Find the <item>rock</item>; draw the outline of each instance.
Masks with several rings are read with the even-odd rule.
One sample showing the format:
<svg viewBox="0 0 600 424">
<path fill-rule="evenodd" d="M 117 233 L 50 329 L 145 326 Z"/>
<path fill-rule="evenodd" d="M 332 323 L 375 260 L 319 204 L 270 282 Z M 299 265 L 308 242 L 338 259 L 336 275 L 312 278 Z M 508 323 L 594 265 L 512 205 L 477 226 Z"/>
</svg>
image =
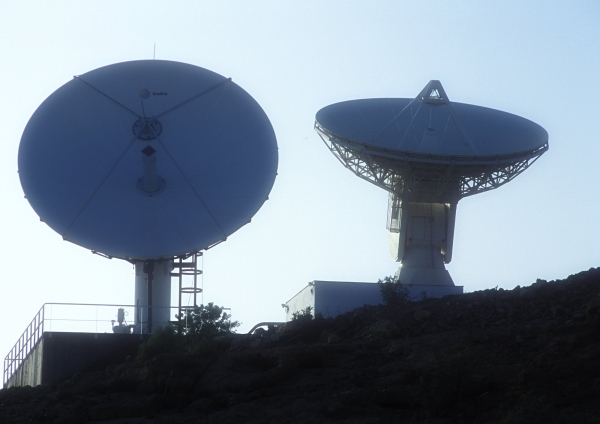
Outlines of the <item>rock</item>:
<svg viewBox="0 0 600 424">
<path fill-rule="evenodd" d="M 528 300 L 532 300 L 536 298 L 538 294 L 538 288 L 533 286 L 526 287 L 522 287 L 520 290 L 520 294 L 522 298 Z"/>
<path fill-rule="evenodd" d="M 168 379 L 166 385 L 169 391 L 173 394 L 187 393 L 191 391 L 194 386 L 194 382 L 192 378 L 188 376 L 182 377 L 172 377 Z"/>
<path fill-rule="evenodd" d="M 206 398 L 202 398 L 195 401 L 189 405 L 188 409 L 199 412 L 209 412 L 221 409 L 227 407 L 229 403 L 229 399 L 226 394 L 216 394 Z"/>
<path fill-rule="evenodd" d="M 219 346 L 226 347 L 242 344 L 251 337 L 251 335 L 243 334 L 239 334 L 233 333 L 235 334 L 230 334 L 219 336 L 214 338 L 214 340 Z"/>
<path fill-rule="evenodd" d="M 405 349 L 403 345 L 401 344 L 394 344 L 389 348 L 388 352 L 392 355 L 400 356 L 404 354 L 405 353 Z"/>
<path fill-rule="evenodd" d="M 333 344 L 338 343 L 342 341 L 341 337 L 336 334 L 332 334 L 328 337 L 327 341 L 329 344 Z"/>
<path fill-rule="evenodd" d="M 199 412 L 207 412 L 213 409 L 214 404 L 213 403 L 210 399 L 206 398 L 201 398 L 191 403 L 188 407 L 189 410 Z"/>
<path fill-rule="evenodd" d="M 248 346 L 254 349 L 255 349 L 259 348 L 265 344 L 265 341 L 259 338 L 260 339 L 256 339 L 249 343 Z"/>
<path fill-rule="evenodd" d="M 130 400 L 118 406 L 117 411 L 117 416 L 120 418 L 128 418 L 137 417 L 145 415 L 146 411 L 146 405 L 139 401 L 134 400 Z"/>
<path fill-rule="evenodd" d="M 251 342 L 252 340 L 251 336 L 245 335 L 244 336 L 235 338 L 231 341 L 230 345 L 232 348 L 240 346 L 245 345 Z"/>
<path fill-rule="evenodd" d="M 253 338 L 261 338 L 267 331 L 263 328 L 260 327 L 256 329 L 252 335 Z"/>
<path fill-rule="evenodd" d="M 431 316 L 432 315 L 430 311 L 425 309 L 419 309 L 421 310 L 417 310 L 413 316 L 414 319 L 418 321 L 428 320 Z"/>
<path fill-rule="evenodd" d="M 591 299 L 587 306 L 586 310 L 585 311 L 585 318 L 591 321 L 597 321 L 600 317 L 600 297 L 596 297 L 592 299 Z"/>
<path fill-rule="evenodd" d="M 374 338 L 379 338 L 384 339 L 393 337 L 393 332 L 398 330 L 397 325 L 393 321 L 386 319 L 382 319 L 372 324 L 369 330 L 369 335 Z"/>
<path fill-rule="evenodd" d="M 157 388 L 156 387 L 156 383 L 154 379 L 148 378 L 140 382 L 136 388 L 136 393 L 140 394 L 144 394 L 148 395 L 156 392 Z"/>
<path fill-rule="evenodd" d="M 512 411 L 535 412 L 541 410 L 552 414 L 554 420 L 538 418 L 544 422 L 589 422 L 600 415 L 600 379 L 597 374 L 600 357 L 600 342 L 597 324 L 600 320 L 600 273 L 600 269 L 570 277 L 568 286 L 565 282 L 538 283 L 515 291 L 489 290 L 451 297 L 441 301 L 429 299 L 394 310 L 378 307 L 362 308 L 334 319 L 313 320 L 289 327 L 275 344 L 270 330 L 257 339 L 245 334 L 217 339 L 212 354 L 167 354 L 144 363 L 131 361 L 89 373 L 81 373 L 65 381 L 41 386 L 0 389 L 0 424 L 29 422 L 52 423 L 82 422 L 131 423 L 165 422 L 180 423 L 203 422 L 221 424 L 279 422 L 309 423 L 329 421 L 369 424 L 384 422 L 418 422 L 422 423 L 465 422 L 481 423 L 514 421 L 526 417 L 508 415 Z M 445 401 L 445 409 L 434 409 L 439 399 Z M 595 325 L 581 325 L 583 318 Z M 259 341 L 253 349 L 248 343 Z M 561 292 L 553 287 L 568 287 Z"/>
<path fill-rule="evenodd" d="M 438 327 L 444 330 L 448 330 L 452 327 L 449 324 L 443 321 L 438 321 L 436 324 Z"/>
<path fill-rule="evenodd" d="M 91 421 L 100 421 L 112 419 L 116 418 L 116 413 L 115 406 L 111 404 L 102 404 L 100 405 L 95 405 L 88 410 L 88 419 Z"/>
</svg>

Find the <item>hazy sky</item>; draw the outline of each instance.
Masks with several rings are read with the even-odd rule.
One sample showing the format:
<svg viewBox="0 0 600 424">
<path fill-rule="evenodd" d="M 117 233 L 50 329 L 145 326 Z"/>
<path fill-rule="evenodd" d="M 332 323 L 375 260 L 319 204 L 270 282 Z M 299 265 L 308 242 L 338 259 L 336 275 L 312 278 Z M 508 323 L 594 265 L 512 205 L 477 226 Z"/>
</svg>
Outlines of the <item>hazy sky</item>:
<svg viewBox="0 0 600 424">
<path fill-rule="evenodd" d="M 3 358 L 44 302 L 66 302 L 132 304 L 134 289 L 132 265 L 122 261 L 104 259 L 66 241 L 40 221 L 23 196 L 17 173 L 18 142 L 29 118 L 44 99 L 74 76 L 111 63 L 151 58 L 156 43 L 156 58 L 192 63 L 231 78 L 254 97 L 269 116 L 279 141 L 279 174 L 269 199 L 250 223 L 204 256 L 204 300 L 227 306 L 246 331 L 259 321 L 285 319 L 281 305 L 312 280 L 373 281 L 395 272 L 398 266 L 389 256 L 386 229 L 387 193 L 353 175 L 337 161 L 312 129 L 317 110 L 337 101 L 374 97 L 415 97 L 430 79 L 440 79 L 450 100 L 496 108 L 530 119 L 548 130 L 550 149 L 528 171 L 500 189 L 464 199 L 458 205 L 453 260 L 447 267 L 456 283 L 471 291 L 498 286 L 506 288 L 530 284 L 538 278 L 557 279 L 599 265 L 600 239 L 598 164 L 600 146 L 597 125 L 600 108 L 600 4 L 596 1 L 306 1 L 9 1 L 4 1 L 0 18 L 0 83 L 2 219 L 0 223 L 1 251 L 5 269 L 0 300 L 0 353 Z"/>
</svg>

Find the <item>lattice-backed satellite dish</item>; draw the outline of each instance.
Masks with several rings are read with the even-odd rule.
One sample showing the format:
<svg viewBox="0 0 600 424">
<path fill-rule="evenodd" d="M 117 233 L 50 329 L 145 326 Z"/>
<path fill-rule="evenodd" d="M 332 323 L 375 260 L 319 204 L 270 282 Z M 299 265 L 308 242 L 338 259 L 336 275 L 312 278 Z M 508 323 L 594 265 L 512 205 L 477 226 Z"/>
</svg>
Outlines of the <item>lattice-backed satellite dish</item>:
<svg viewBox="0 0 600 424">
<path fill-rule="evenodd" d="M 276 138 L 268 117 L 252 97 L 229 79 L 200 67 L 172 61 L 142 60 L 109 65 L 75 77 L 48 97 L 33 114 L 24 131 L 19 148 L 19 175 L 26 197 L 39 217 L 66 240 L 107 256 L 125 259 L 143 265 L 153 274 L 154 264 L 163 264 L 159 274 L 169 275 L 169 260 L 206 249 L 224 240 L 250 220 L 266 200 L 275 180 L 278 158 Z"/>
<path fill-rule="evenodd" d="M 316 115 L 315 128 L 329 149 L 344 165 L 358 176 L 388 191 L 390 195 L 388 214 L 388 226 L 392 258 L 402 264 L 399 273 L 400 281 L 405 284 L 453 286 L 453 282 L 444 265 L 451 261 L 457 203 L 461 198 L 497 188 L 510 181 L 526 169 L 548 149 L 548 134 L 542 127 L 522 117 L 493 109 L 450 101 L 439 81 L 433 79 L 414 99 L 394 98 L 354 100 L 333 104 L 322 109 Z"/>
</svg>

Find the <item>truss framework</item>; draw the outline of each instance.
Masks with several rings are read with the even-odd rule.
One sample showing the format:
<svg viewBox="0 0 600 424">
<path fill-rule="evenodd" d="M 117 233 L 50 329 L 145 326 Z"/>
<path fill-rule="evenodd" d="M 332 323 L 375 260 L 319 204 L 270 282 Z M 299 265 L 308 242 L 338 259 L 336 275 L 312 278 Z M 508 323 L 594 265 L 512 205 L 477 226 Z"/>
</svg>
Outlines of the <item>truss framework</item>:
<svg viewBox="0 0 600 424">
<path fill-rule="evenodd" d="M 512 180 L 535 162 L 548 148 L 547 144 L 533 151 L 502 156 L 484 157 L 451 157 L 393 152 L 372 148 L 340 138 L 330 133 L 316 122 L 314 127 L 328 148 L 341 163 L 359 177 L 401 197 L 408 194 L 417 201 L 438 202 L 458 201 L 460 198 L 495 189 Z"/>
</svg>

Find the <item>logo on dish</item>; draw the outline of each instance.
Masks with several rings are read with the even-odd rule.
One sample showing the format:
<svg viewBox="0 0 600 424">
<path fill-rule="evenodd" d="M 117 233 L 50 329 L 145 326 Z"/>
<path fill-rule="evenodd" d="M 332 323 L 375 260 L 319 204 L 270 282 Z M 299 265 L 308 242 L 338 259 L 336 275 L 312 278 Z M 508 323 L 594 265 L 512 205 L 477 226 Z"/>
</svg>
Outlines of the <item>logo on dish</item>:
<svg viewBox="0 0 600 424">
<path fill-rule="evenodd" d="M 154 92 L 152 93 L 154 97 L 155 96 L 166 96 L 167 94 L 167 92 L 162 92 L 162 91 L 160 92 Z"/>
</svg>

